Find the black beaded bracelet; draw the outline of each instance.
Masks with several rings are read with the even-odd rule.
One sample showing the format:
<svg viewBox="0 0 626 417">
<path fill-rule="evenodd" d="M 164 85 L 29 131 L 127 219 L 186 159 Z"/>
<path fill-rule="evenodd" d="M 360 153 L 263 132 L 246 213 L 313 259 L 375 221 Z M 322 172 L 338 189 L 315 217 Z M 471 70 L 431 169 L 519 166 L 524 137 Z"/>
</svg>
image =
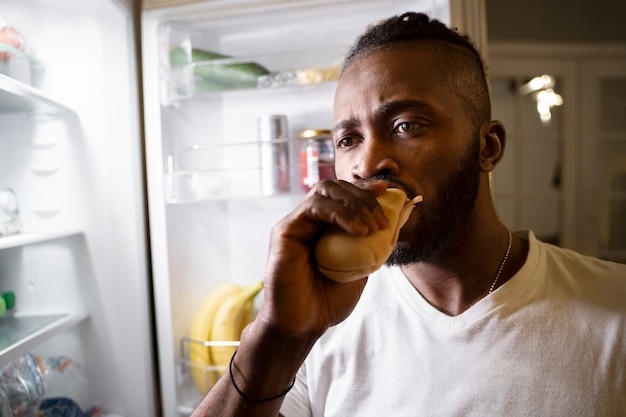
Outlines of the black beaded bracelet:
<svg viewBox="0 0 626 417">
<path fill-rule="evenodd" d="M 255 399 L 248 396 L 244 393 L 241 390 L 237 385 L 234 378 L 233 374 L 232 367 L 236 353 L 237 353 L 237 348 L 231 358 L 229 365 L 229 372 L 231 381 L 233 386 L 240 396 L 246 400 L 250 402 L 256 403 L 260 403 L 267 402 L 275 400 L 284 396 L 294 387 L 296 378 L 294 378 L 289 387 L 280 393 L 274 396 L 264 399 Z"/>
</svg>

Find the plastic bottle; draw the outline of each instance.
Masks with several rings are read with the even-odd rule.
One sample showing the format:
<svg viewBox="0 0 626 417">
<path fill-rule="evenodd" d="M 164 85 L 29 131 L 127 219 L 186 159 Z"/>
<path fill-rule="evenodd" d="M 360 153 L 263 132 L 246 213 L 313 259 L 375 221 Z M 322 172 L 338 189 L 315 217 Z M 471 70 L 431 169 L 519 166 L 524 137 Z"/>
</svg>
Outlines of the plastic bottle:
<svg viewBox="0 0 626 417">
<path fill-rule="evenodd" d="M 30 353 L 23 355 L 18 359 L 8 364 L 0 370 L 0 387 L 6 394 L 14 417 L 37 417 L 39 404 L 49 383 L 49 375 L 40 357 Z"/>
<path fill-rule="evenodd" d="M 0 390 L 0 417 L 13 417 L 13 414 L 8 396 L 1 387 Z"/>
</svg>

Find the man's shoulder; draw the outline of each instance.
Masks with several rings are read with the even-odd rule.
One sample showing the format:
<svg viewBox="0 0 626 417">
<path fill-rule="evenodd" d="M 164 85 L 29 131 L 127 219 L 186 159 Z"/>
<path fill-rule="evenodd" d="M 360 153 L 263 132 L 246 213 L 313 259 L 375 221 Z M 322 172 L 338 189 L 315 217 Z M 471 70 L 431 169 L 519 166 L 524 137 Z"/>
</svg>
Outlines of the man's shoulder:
<svg viewBox="0 0 626 417">
<path fill-rule="evenodd" d="M 618 276 L 626 279 L 626 264 L 621 263 L 596 257 L 581 253 L 571 249 L 556 246 L 551 244 L 538 241 L 545 249 L 546 257 L 550 260 L 557 263 L 562 266 L 599 276 Z"/>
</svg>

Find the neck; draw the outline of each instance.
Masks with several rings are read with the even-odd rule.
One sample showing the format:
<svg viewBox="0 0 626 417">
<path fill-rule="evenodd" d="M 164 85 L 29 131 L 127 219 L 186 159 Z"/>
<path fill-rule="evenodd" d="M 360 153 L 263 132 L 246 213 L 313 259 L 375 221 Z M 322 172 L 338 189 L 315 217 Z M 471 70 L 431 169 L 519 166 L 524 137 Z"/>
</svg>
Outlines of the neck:
<svg viewBox="0 0 626 417">
<path fill-rule="evenodd" d="M 509 240 L 508 231 L 503 225 L 498 223 L 491 229 L 478 234 L 464 233 L 462 237 L 455 239 L 453 246 L 446 251 L 445 259 L 439 259 L 413 264 L 403 267 L 403 272 L 416 289 L 436 308 L 448 315 L 454 316 L 462 313 L 488 294 L 501 266 L 503 267 L 494 286 L 494 290 L 504 284 L 521 266 L 525 258 L 522 254 L 524 249 L 520 238 L 513 236 L 507 260 L 503 265 L 503 260 L 506 254 Z"/>
</svg>

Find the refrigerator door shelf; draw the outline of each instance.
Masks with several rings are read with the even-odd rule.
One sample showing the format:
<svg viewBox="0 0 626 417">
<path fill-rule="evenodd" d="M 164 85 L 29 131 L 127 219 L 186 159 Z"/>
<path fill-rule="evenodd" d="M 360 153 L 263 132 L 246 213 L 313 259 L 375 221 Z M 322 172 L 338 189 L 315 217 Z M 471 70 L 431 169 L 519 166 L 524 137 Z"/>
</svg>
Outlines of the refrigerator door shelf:
<svg viewBox="0 0 626 417">
<path fill-rule="evenodd" d="M 0 250 L 9 248 L 18 247 L 45 242 L 50 240 L 59 239 L 83 233 L 82 231 L 75 229 L 60 229 L 58 230 L 54 230 L 42 232 L 27 232 L 0 238 Z"/>
<path fill-rule="evenodd" d="M 302 194 L 298 185 L 299 166 L 294 163 L 292 140 L 286 138 L 263 141 L 256 141 L 195 145 L 186 149 L 170 153 L 167 158 L 167 172 L 165 178 L 166 202 L 171 204 L 192 203 L 201 201 L 240 198 L 249 198 L 278 195 L 291 195 L 298 191 Z"/>
<path fill-rule="evenodd" d="M 199 358 L 190 356 L 190 349 L 193 345 L 196 351 L 198 346 L 207 348 L 212 347 L 219 347 L 234 348 L 239 345 L 239 341 L 199 341 L 187 337 L 183 337 L 180 343 L 181 355 L 176 358 L 176 378 L 178 405 L 177 408 L 181 416 L 189 416 L 197 406 L 216 381 L 223 375 L 226 370 L 226 366 L 216 366 L 209 363 L 198 361 Z"/>
<path fill-rule="evenodd" d="M 41 114 L 52 115 L 64 113 L 73 113 L 73 111 L 64 105 L 50 98 L 35 88 L 14 79 L 3 74 L 0 74 L 0 115 L 5 114 Z"/>
<path fill-rule="evenodd" d="M 49 338 L 77 324 L 88 317 L 87 313 L 76 312 L 71 313 L 51 314 L 42 315 L 40 314 L 35 315 L 22 313 L 0 318 L 0 367 L 4 366 L 12 361 L 17 359 L 23 354 L 36 347 Z"/>
</svg>

